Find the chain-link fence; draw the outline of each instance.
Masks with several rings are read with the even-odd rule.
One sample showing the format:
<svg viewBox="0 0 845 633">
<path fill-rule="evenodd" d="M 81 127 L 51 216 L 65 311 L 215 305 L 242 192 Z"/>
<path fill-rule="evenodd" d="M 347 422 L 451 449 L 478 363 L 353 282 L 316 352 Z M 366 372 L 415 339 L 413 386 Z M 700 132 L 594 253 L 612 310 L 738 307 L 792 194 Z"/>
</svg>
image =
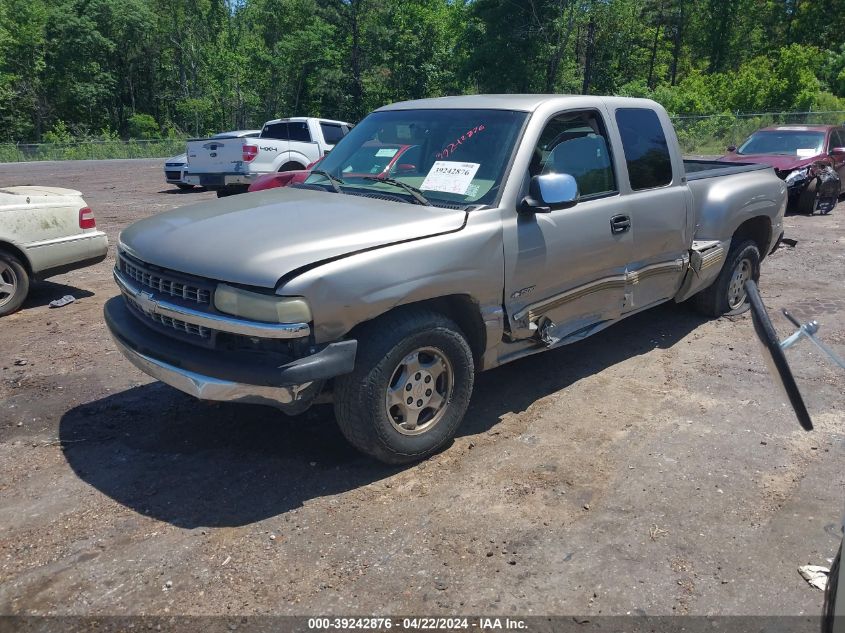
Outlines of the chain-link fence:
<svg viewBox="0 0 845 633">
<path fill-rule="evenodd" d="M 827 111 L 823 112 L 781 112 L 738 114 L 728 113 L 704 116 L 676 116 L 672 117 L 683 152 L 690 155 L 711 156 L 724 154 L 728 146 L 737 146 L 754 131 L 764 126 L 792 124 L 845 124 L 845 111 Z M 0 162 L 12 162 L 56 160 L 124 159 L 135 158 L 164 158 L 185 152 L 185 139 L 168 139 L 162 140 L 98 141 L 83 141 L 68 143 L 15 144 L 0 144 Z"/>
<path fill-rule="evenodd" d="M 185 139 L 162 139 L 164 140 L 97 141 L 93 140 L 65 143 L 13 144 L 0 144 L 0 162 L 13 162 L 59 160 L 127 159 L 138 158 L 164 158 L 183 153 L 185 149 Z"/>
<path fill-rule="evenodd" d="M 753 132 L 763 127 L 775 125 L 784 125 L 841 124 L 845 123 L 845 111 L 828 111 L 824 112 L 788 112 L 737 114 L 722 114 L 707 116 L 678 116 L 672 118 L 684 154 L 708 156 L 724 154 L 728 146 L 738 146 Z"/>
</svg>

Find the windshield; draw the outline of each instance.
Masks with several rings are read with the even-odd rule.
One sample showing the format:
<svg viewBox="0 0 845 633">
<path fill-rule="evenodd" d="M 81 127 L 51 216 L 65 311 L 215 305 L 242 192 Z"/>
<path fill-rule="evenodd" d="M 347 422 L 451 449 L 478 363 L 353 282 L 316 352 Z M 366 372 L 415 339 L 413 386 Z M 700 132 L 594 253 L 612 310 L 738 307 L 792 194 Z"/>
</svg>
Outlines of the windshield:
<svg viewBox="0 0 845 633">
<path fill-rule="evenodd" d="M 421 190 L 427 200 L 434 204 L 489 204 L 495 199 L 506 167 L 527 114 L 520 112 L 493 110 L 434 109 L 375 112 L 364 119 L 320 162 L 319 169 L 343 180 L 346 192 L 363 189 L 405 198 L 409 195 L 388 182 L 380 183 L 377 179 L 394 179 Z M 313 174 L 306 181 L 307 185 L 326 185 L 325 176 Z"/>
<path fill-rule="evenodd" d="M 763 154 L 789 155 L 808 158 L 822 153 L 825 136 L 824 132 L 813 131 L 773 130 L 757 132 L 747 139 L 737 151 L 740 155 Z"/>
</svg>

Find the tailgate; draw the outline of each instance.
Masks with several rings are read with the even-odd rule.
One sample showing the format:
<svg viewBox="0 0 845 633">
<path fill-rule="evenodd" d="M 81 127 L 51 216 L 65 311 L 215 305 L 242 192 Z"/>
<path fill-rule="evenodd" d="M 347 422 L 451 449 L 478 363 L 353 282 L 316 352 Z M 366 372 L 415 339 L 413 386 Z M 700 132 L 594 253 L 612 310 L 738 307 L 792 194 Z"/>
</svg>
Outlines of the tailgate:
<svg viewBox="0 0 845 633">
<path fill-rule="evenodd" d="M 212 174 L 231 173 L 239 170 L 242 160 L 242 148 L 246 141 L 255 139 L 234 138 L 236 139 L 210 139 L 189 141 L 187 145 L 188 167 L 188 174 Z"/>
</svg>

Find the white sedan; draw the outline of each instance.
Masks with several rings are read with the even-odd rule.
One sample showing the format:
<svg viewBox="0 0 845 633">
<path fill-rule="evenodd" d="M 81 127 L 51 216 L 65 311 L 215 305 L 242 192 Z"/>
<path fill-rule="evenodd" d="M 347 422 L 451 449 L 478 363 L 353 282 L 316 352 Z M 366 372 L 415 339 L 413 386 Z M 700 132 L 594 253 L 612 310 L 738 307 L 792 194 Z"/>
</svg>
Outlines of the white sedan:
<svg viewBox="0 0 845 633">
<path fill-rule="evenodd" d="M 186 190 L 191 189 L 195 186 L 185 180 L 188 170 L 188 166 L 187 153 L 167 158 L 164 165 L 164 173 L 166 182 L 174 184 L 180 189 Z M 215 139 L 238 138 L 257 138 L 260 134 L 262 130 L 236 130 L 217 134 L 211 137 Z"/>
<path fill-rule="evenodd" d="M 26 298 L 32 281 L 46 278 L 100 262 L 106 258 L 108 243 L 107 236 L 97 229 L 93 212 L 84 201 L 81 192 L 64 188 L 32 186 L 0 187 L 0 317 L 18 310 Z"/>
</svg>

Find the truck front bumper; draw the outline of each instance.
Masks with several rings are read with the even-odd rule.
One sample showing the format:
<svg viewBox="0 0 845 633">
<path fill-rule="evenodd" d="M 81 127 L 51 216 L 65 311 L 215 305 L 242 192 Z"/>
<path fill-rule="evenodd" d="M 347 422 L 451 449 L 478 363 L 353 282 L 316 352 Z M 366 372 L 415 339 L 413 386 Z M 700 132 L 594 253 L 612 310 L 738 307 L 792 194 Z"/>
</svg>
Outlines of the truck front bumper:
<svg viewBox="0 0 845 633">
<path fill-rule="evenodd" d="M 248 352 L 228 352 L 202 348 L 167 337 L 149 328 L 130 312 L 121 295 L 106 302 L 104 312 L 106 324 L 119 351 L 134 365 L 146 374 L 199 399 L 205 400 L 272 405 L 291 415 L 305 410 L 319 393 L 325 380 L 350 372 L 354 367 L 357 345 L 356 340 L 346 340 L 330 344 L 310 355 L 282 364 L 268 354 L 260 357 Z"/>
</svg>

